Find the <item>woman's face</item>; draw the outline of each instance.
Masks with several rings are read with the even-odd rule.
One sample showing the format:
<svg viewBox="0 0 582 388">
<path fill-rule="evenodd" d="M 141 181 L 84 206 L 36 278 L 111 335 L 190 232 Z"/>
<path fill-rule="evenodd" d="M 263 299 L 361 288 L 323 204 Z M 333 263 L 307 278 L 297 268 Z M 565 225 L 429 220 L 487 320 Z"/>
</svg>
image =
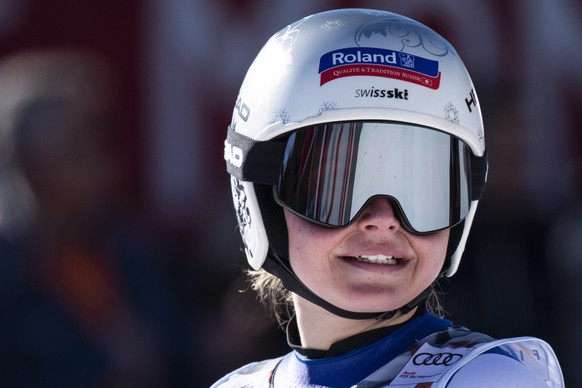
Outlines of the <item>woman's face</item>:
<svg viewBox="0 0 582 388">
<path fill-rule="evenodd" d="M 449 229 L 426 235 L 415 235 L 404 230 L 396 217 L 391 204 L 388 199 L 376 198 L 366 206 L 357 219 L 349 225 L 341 228 L 327 228 L 305 220 L 285 210 L 285 214 L 289 235 L 289 256 L 291 266 L 301 281 L 316 294 L 336 306 L 346 310 L 358 312 L 382 312 L 397 309 L 410 302 L 430 285 L 436 278 L 443 267 L 449 236 Z"/>
</svg>

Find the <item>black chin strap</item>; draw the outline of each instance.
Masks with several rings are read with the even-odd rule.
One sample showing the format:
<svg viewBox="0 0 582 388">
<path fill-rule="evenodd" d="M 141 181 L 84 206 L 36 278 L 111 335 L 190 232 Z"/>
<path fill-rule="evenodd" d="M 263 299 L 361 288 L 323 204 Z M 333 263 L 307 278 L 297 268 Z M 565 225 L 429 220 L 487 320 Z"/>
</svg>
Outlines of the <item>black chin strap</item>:
<svg viewBox="0 0 582 388">
<path fill-rule="evenodd" d="M 307 300 L 321 307 L 334 314 L 344 318 L 358 320 L 372 319 L 381 320 L 387 320 L 393 318 L 398 312 L 405 314 L 426 301 L 431 293 L 433 287 L 428 287 L 418 296 L 410 302 L 403 306 L 397 309 L 385 312 L 355 312 L 342 309 L 330 303 L 317 295 L 308 288 L 295 274 L 284 261 L 271 252 L 263 265 L 263 269 L 282 280 L 284 286 L 290 291 L 295 293 Z"/>
</svg>

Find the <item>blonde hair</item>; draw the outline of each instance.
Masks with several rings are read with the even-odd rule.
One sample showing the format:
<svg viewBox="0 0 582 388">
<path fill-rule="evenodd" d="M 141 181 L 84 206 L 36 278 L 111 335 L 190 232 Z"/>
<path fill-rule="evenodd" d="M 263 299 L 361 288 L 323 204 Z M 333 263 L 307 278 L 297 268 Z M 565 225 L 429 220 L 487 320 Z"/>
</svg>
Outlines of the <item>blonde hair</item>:
<svg viewBox="0 0 582 388">
<path fill-rule="evenodd" d="M 274 275 L 262 269 L 257 270 L 247 270 L 247 275 L 252 289 L 257 292 L 257 298 L 266 308 L 269 313 L 273 316 L 281 327 L 290 319 L 294 312 L 292 300 L 292 294 L 289 290 L 285 288 L 281 280 Z"/>
</svg>

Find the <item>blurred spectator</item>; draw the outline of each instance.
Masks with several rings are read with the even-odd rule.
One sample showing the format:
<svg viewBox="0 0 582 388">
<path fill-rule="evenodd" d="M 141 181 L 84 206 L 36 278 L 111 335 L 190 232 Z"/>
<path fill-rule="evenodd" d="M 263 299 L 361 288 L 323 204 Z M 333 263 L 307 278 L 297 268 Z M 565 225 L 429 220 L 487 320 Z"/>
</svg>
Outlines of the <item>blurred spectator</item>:
<svg viewBox="0 0 582 388">
<path fill-rule="evenodd" d="M 133 213 L 125 185 L 126 177 L 123 143 L 123 124 L 116 119 L 114 71 L 102 57 L 87 51 L 61 48 L 17 53 L 0 63 L 0 366 L 0 385 L 8 387 L 151 387 L 175 385 L 183 372 L 184 346 L 171 283 L 142 222 Z"/>
</svg>

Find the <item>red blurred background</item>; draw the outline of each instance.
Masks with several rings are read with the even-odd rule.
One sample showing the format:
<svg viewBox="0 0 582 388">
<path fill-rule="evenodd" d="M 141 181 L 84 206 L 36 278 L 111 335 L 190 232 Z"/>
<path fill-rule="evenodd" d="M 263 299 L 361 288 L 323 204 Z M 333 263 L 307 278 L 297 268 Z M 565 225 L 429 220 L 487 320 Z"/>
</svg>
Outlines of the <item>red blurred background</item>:
<svg viewBox="0 0 582 388">
<path fill-rule="evenodd" d="M 151 386 L 204 386 L 243 363 L 285 352 L 284 334 L 262 313 L 251 292 L 238 293 L 247 287 L 239 272 L 245 264 L 231 203 L 229 185 L 222 158 L 222 145 L 238 89 L 250 63 L 268 37 L 286 25 L 310 13 L 338 7 L 368 7 L 388 10 L 418 19 L 443 34 L 456 47 L 472 75 L 483 108 L 490 163 L 489 180 L 459 273 L 445 284 L 445 307 L 454 321 L 495 336 L 536 335 L 545 338 L 556 348 L 569 384 L 582 383 L 579 363 L 577 327 L 581 324 L 582 290 L 576 281 L 582 272 L 582 245 L 577 241 L 582 230 L 581 192 L 582 124 L 582 4 L 573 0 L 441 1 L 358 1 L 336 0 L 291 2 L 259 0 L 234 1 L 142 0 L 80 2 L 71 0 L 0 0 L 0 59 L 27 50 L 68 46 L 89 48 L 103 55 L 114 66 L 118 81 L 116 145 L 124 151 L 127 174 L 121 186 L 137 224 L 147 232 L 149 244 L 154 244 L 172 310 L 165 328 L 177 338 L 156 340 L 168 342 L 165 363 L 169 365 Z M 97 377 L 95 384 L 110 385 Z"/>
</svg>

